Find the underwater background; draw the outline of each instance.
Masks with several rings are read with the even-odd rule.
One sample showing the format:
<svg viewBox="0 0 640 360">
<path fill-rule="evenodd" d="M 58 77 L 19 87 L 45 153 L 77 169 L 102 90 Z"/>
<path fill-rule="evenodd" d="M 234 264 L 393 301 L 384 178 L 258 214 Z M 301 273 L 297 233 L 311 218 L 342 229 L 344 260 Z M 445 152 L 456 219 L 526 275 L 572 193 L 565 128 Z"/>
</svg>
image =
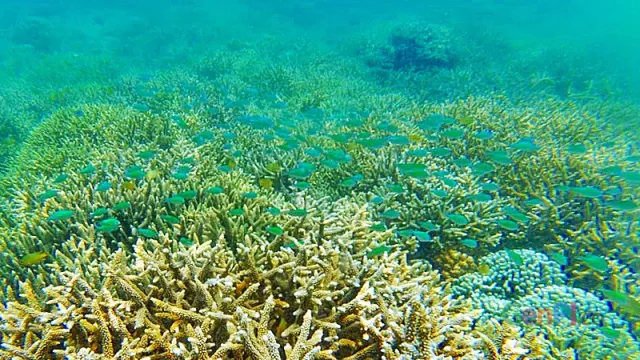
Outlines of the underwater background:
<svg viewBox="0 0 640 360">
<path fill-rule="evenodd" d="M 640 24 L 640 5 L 633 1 L 507 0 L 393 1 L 253 0 L 220 2 L 199 0 L 115 1 L 0 1 L 0 355 L 0 359 L 248 359 L 253 360 L 376 359 L 640 359 L 640 217 Z"/>
</svg>

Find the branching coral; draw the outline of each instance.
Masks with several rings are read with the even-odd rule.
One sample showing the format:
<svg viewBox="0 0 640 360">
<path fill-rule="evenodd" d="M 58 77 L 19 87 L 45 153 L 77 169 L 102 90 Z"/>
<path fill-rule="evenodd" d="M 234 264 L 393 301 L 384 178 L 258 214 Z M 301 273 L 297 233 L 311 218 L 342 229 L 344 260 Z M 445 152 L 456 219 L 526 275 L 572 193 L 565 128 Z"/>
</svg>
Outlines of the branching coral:
<svg viewBox="0 0 640 360">
<path fill-rule="evenodd" d="M 44 289 L 46 300 L 42 301 L 32 295 L 26 298 L 33 307 L 26 307 L 21 300 L 10 301 L 3 314 L 5 335 L 12 334 L 4 351 L 13 355 L 32 350 L 25 344 L 26 338 L 64 337 L 65 349 L 46 344 L 60 355 L 91 351 L 108 356 L 118 353 L 140 356 L 192 358 L 224 358 L 230 356 L 258 359 L 279 359 L 326 358 L 360 358 L 366 354 L 384 354 L 385 358 L 396 359 L 405 356 L 450 355 L 460 359 L 474 353 L 472 338 L 466 335 L 476 314 L 467 311 L 464 304 L 441 295 L 437 276 L 420 263 L 408 264 L 404 253 L 396 251 L 378 258 L 370 258 L 361 252 L 371 245 L 365 231 L 358 242 L 335 230 L 343 229 L 337 217 L 324 222 L 326 230 L 322 239 L 304 238 L 304 244 L 293 250 L 285 248 L 272 249 L 264 237 L 244 237 L 234 253 L 221 236 L 216 244 L 206 241 L 187 248 L 164 235 L 159 240 L 138 240 L 131 268 L 122 250 L 114 253 L 105 272 L 106 277 L 99 289 L 92 286 L 78 275 L 63 271 L 56 284 Z M 147 336 L 149 341 L 130 342 Z"/>
</svg>

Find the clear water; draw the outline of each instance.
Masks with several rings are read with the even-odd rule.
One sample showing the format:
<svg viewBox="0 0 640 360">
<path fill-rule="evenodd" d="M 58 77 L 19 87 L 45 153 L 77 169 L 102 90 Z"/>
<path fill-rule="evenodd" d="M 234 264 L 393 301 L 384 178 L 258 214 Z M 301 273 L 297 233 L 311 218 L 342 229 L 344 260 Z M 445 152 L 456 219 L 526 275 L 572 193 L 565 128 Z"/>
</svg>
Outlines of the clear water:
<svg viewBox="0 0 640 360">
<path fill-rule="evenodd" d="M 638 255 L 640 160 L 637 129 L 640 118 L 640 6 L 633 1 L 332 1 L 0 1 L 0 301 L 0 359 L 421 359 L 436 358 L 485 359 L 639 359 L 640 284 Z"/>
</svg>

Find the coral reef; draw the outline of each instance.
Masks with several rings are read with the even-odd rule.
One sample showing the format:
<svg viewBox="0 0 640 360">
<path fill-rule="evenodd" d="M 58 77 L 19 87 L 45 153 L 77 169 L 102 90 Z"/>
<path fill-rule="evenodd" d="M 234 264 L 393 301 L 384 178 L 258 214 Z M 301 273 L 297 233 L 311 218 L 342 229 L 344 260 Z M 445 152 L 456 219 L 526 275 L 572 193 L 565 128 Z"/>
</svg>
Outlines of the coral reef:
<svg viewBox="0 0 640 360">
<path fill-rule="evenodd" d="M 74 230 L 63 225 L 41 229 L 44 241 L 62 242 L 49 251 L 54 262 L 35 265 L 50 269 L 49 275 L 31 277 L 19 283 L 19 295 L 5 294 L 6 308 L 2 309 L 3 355 L 39 359 L 77 355 L 134 358 L 144 356 L 152 358 L 240 358 L 263 359 L 341 358 L 356 359 L 383 354 L 386 359 L 435 356 L 471 357 L 478 352 L 469 331 L 476 312 L 467 311 L 467 305 L 442 294 L 437 275 L 421 262 L 407 263 L 405 252 L 396 250 L 373 256 L 386 235 L 374 235 L 368 228 L 367 211 L 346 200 L 331 206 L 331 213 L 325 213 L 326 203 L 306 202 L 310 214 L 299 220 L 292 216 L 283 226 L 283 234 L 274 236 L 261 229 L 274 220 L 263 212 L 269 202 L 262 200 L 247 205 L 241 222 L 229 212 L 249 184 L 222 182 L 221 187 L 230 190 L 215 201 L 197 197 L 184 215 L 179 228 L 162 230 L 157 239 L 147 238 L 129 228 L 131 221 L 159 206 L 157 190 L 140 194 L 146 199 L 134 202 L 130 215 L 120 215 L 122 229 L 108 235 L 79 211 L 85 208 L 79 204 Z M 84 189 L 73 180 L 60 202 L 71 200 Z M 131 260 L 124 250 L 109 251 L 104 243 L 122 240 L 120 247 L 134 246 Z M 93 249 L 84 253 L 81 264 L 73 256 L 80 249 Z M 276 197 L 270 203 L 284 209 L 288 206 Z M 186 231 L 190 246 L 175 237 Z M 15 279 L 25 275 L 21 272 L 4 276 Z M 68 236 L 59 232 L 68 231 L 87 233 Z"/>
<path fill-rule="evenodd" d="M 606 302 L 595 295 L 580 289 L 563 285 L 567 280 L 557 264 L 541 254 L 528 250 L 514 250 L 520 258 L 516 259 L 504 250 L 479 259 L 480 263 L 491 264 L 491 270 L 485 275 L 474 273 L 464 275 L 454 281 L 451 292 L 472 300 L 473 307 L 484 311 L 480 321 L 483 334 L 496 334 L 488 330 L 486 326 L 509 328 L 511 332 L 510 338 L 518 338 L 523 336 L 527 338 L 525 349 L 537 349 L 556 358 L 615 358 L 622 356 L 632 358 L 640 355 L 640 346 L 630 332 L 629 323 L 613 312 Z M 498 353 L 501 346 L 496 346 L 489 353 Z M 510 325 L 503 324 L 498 327 L 498 322 L 506 322 Z M 501 336 L 502 347 L 506 344 Z M 484 341 L 489 347 L 491 343 Z"/>
<path fill-rule="evenodd" d="M 2 82 L 0 104 L 0 174 L 0 358 L 5 359 L 470 359 L 549 359 L 638 357 L 636 294 L 640 283 L 638 257 L 637 187 L 640 177 L 633 122 L 638 107 L 610 99 L 616 92 L 597 82 L 586 87 L 571 84 L 585 79 L 583 72 L 526 74 L 532 83 L 521 81 L 529 63 L 473 63 L 488 56 L 444 27 L 414 21 L 391 29 L 360 48 L 356 58 L 344 59 L 338 48 L 313 44 L 312 40 L 211 36 L 221 42 L 184 57 L 188 41 L 174 48 L 167 45 L 206 35 L 198 28 L 138 32 L 159 20 L 140 16 L 118 25 L 116 35 L 130 40 L 109 39 L 100 45 L 163 67 L 141 70 L 98 51 L 92 54 L 58 53 L 57 36 L 46 21 L 27 20 L 12 30 L 15 42 L 30 45 L 44 56 L 40 61 L 24 61 L 34 52 L 23 46 L 11 64 L 0 64 L 0 74 L 20 74 Z M 113 31 L 106 18 L 94 19 Z M 608 294 L 611 306 L 595 294 Z"/>
</svg>

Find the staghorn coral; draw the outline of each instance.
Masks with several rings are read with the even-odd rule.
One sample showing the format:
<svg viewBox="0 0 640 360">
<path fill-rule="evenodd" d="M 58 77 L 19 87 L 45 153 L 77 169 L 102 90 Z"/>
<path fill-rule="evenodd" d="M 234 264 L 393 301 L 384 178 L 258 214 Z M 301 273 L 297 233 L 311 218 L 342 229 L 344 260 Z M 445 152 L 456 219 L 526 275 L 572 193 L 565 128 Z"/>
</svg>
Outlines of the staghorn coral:
<svg viewBox="0 0 640 360">
<path fill-rule="evenodd" d="M 369 241 L 349 241 L 356 233 L 344 233 L 338 217 L 323 222 L 326 230 L 322 239 L 309 238 L 294 250 L 272 248 L 265 239 L 253 236 L 240 239 L 235 253 L 220 236 L 215 246 L 210 240 L 186 248 L 163 234 L 158 240 L 139 240 L 135 246 L 134 258 L 128 261 L 122 249 L 111 255 L 100 290 L 83 279 L 82 275 L 62 270 L 56 284 L 44 288 L 45 302 L 26 292 L 23 299 L 11 300 L 3 313 L 3 335 L 12 334 L 11 339 L 5 339 L 4 353 L 18 355 L 32 350 L 24 344 L 27 338 L 45 340 L 52 330 L 58 338 L 64 334 L 65 348 L 47 344 L 57 356 L 91 352 L 109 357 L 117 353 L 128 356 L 150 356 L 154 358 L 223 358 L 230 356 L 260 359 L 280 359 L 283 351 L 287 359 L 318 358 L 360 358 L 366 354 L 382 354 L 389 359 L 429 354 L 435 356 L 455 355 L 460 358 L 474 354 L 472 338 L 465 335 L 476 315 L 465 311 L 465 305 L 439 294 L 438 277 L 421 263 L 407 264 L 405 253 L 395 251 L 378 258 L 369 258 L 358 251 L 368 247 Z M 21 301 L 28 301 L 37 307 L 30 310 Z M 32 358 L 43 358 L 35 353 L 28 353 Z M 352 255 L 340 249 L 350 249 Z"/>
<path fill-rule="evenodd" d="M 27 150 L 13 163 L 15 171 L 6 178 L 13 199 L 3 204 L 1 237 L 3 286 L 0 297 L 13 305 L 6 311 L 8 322 L 21 329 L 24 320 L 34 327 L 2 339 L 9 356 L 32 357 L 52 349 L 57 356 L 102 357 L 281 358 L 375 358 L 468 357 L 521 355 L 520 349 L 544 346 L 533 342 L 497 342 L 495 326 L 469 336 L 470 321 L 479 314 L 438 293 L 443 285 L 429 267 L 408 263 L 405 256 L 428 258 L 447 280 L 469 269 L 452 268 L 450 254 L 468 263 L 498 246 L 558 249 L 573 257 L 587 252 L 605 255 L 613 268 L 618 254 L 609 250 L 623 241 L 624 222 L 616 223 L 618 214 L 597 201 L 562 190 L 564 186 L 597 186 L 607 191 L 621 186 L 624 197 L 633 195 L 633 185 L 598 170 L 613 159 L 631 172 L 635 161 L 624 159 L 629 149 L 602 122 L 608 110 L 594 109 L 580 102 L 545 101 L 518 103 L 493 95 L 440 104 L 425 104 L 382 92 L 348 73 L 361 71 L 347 64 L 337 67 L 324 56 L 312 61 L 314 71 L 302 71 L 295 65 L 272 68 L 260 63 L 258 51 L 247 51 L 235 56 L 208 59 L 201 72 L 218 83 L 211 85 L 182 70 L 147 80 L 125 77 L 116 91 L 128 105 L 105 105 L 63 109 L 51 116 L 28 142 L 27 149 L 56 146 L 62 154 L 46 154 L 44 160 L 55 159 L 54 169 Z M 73 335 L 57 332 L 50 313 L 66 312 L 72 303 L 85 306 L 73 314 L 81 320 Z M 523 296 L 533 275 L 505 265 L 507 274 L 517 280 L 508 283 Z M 527 216 L 514 231 L 499 227 L 508 206 Z M 25 268 L 18 263 L 22 255 L 45 249 L 50 256 L 42 263 Z M 540 148 L 537 152 L 513 150 L 511 144 L 531 136 Z M 67 105 L 71 88 L 50 89 L 50 102 Z M 507 151 L 513 164 L 506 165 L 491 161 L 488 151 Z M 71 221 L 47 220 L 58 209 L 73 209 Z M 113 232 L 100 231 L 102 220 L 116 218 L 120 226 Z M 463 249 L 458 241 L 468 236 L 480 241 L 478 249 Z M 472 167 L 479 162 L 491 163 L 493 172 L 478 174 Z M 484 303 L 486 313 L 498 314 L 511 300 L 499 299 L 496 311 Z M 570 154 L 565 148 L 575 143 L 586 145 L 585 154 Z M 397 165 L 424 166 L 429 175 L 403 169 Z M 473 135 L 482 130 L 492 130 L 493 139 L 479 140 Z M 54 183 L 53 178 L 62 170 L 70 176 L 64 184 Z M 570 264 L 571 276 L 589 272 L 581 265 Z M 93 174 L 78 173 L 89 161 L 98 167 Z M 433 118 L 448 121 L 437 130 L 427 128 Z M 462 214 L 470 222 L 456 224 L 447 214 Z M 470 196 L 491 193 L 489 202 L 473 201 Z M 627 269 L 616 269 L 615 275 L 635 281 Z M 412 231 L 428 232 L 432 241 L 418 239 Z M 93 121 L 105 126 L 103 135 L 90 128 Z M 53 301 L 68 299 L 64 310 L 55 309 Z M 101 140 L 96 144 L 74 137 L 81 134 Z M 153 159 L 139 158 L 138 152 L 154 150 Z M 183 194 L 184 204 L 172 204 L 168 199 Z M 52 188 L 60 191 L 54 198 L 41 199 Z M 526 206 L 524 200 L 538 198 L 542 205 Z M 396 219 L 383 214 L 391 208 L 401 213 Z M 111 189 L 98 191 L 101 181 L 110 181 Z M 492 183 L 500 189 L 487 191 L 481 185 Z M 261 186 L 264 177 L 273 180 L 273 186 Z M 383 231 L 371 229 L 380 221 L 386 225 Z M 344 110 L 357 105 L 356 117 Z M 71 138 L 56 130 L 70 128 Z M 35 311 L 29 314 L 25 304 L 33 303 Z M 596 281 L 611 281 L 596 273 Z M 462 137 L 444 135 L 463 131 Z M 446 197 L 433 193 L 445 189 Z M 143 126 L 131 132 L 133 123 Z M 611 145 L 598 145 L 613 138 Z M 604 201 L 616 198 L 606 193 Z"/>
<path fill-rule="evenodd" d="M 472 339 L 464 336 L 477 314 L 466 313 L 465 306 L 441 295 L 437 275 L 423 263 L 408 264 L 405 252 L 397 251 L 378 257 L 368 257 L 369 252 L 385 243 L 393 234 L 372 232 L 368 207 L 345 199 L 332 203 L 292 193 L 287 201 L 279 194 L 265 191 L 262 196 L 251 200 L 244 195 L 256 189 L 249 178 L 237 172 L 227 173 L 216 169 L 217 158 L 206 156 L 212 144 L 197 149 L 182 141 L 172 150 L 158 150 L 153 159 L 144 162 L 144 171 L 158 171 L 165 180 L 147 176 L 134 181 L 134 188 L 125 188 L 123 182 L 106 191 L 99 191 L 95 185 L 103 175 L 111 179 L 126 178 L 139 150 L 120 151 L 105 146 L 99 160 L 106 165 L 97 174 L 70 173 L 59 194 L 43 201 L 38 196 L 50 186 L 45 182 L 17 192 L 13 208 L 15 225 L 3 242 L 8 265 L 2 273 L 20 295 L 3 294 L 9 305 L 5 310 L 4 356 L 43 357 L 28 344 L 48 339 L 49 334 L 57 334 L 43 349 L 59 356 L 149 356 L 153 358 L 218 358 L 235 357 L 270 358 L 311 356 L 358 359 L 367 354 L 385 354 L 389 359 L 429 352 L 433 354 L 473 354 Z M 47 249 L 51 258 L 26 270 L 16 262 L 20 255 L 37 248 Z M 108 214 L 119 219 L 118 231 L 106 233 L 99 231 L 103 215 L 92 215 L 99 206 L 111 207 Z M 165 199 L 190 189 L 198 189 L 180 211 Z M 173 179 L 170 174 L 188 157 L 194 157 L 187 180 Z M 74 208 L 73 221 L 54 222 L 46 219 L 58 208 Z M 304 217 L 264 213 L 269 206 L 277 206 L 283 210 L 306 209 Z M 143 239 L 137 230 L 142 227 L 159 229 L 159 239 Z M 170 212 L 180 216 L 180 224 L 166 225 L 159 216 Z M 283 235 L 273 236 L 263 229 L 274 221 L 282 226 Z M 204 191 L 210 184 L 222 187 L 222 194 L 209 194 Z M 121 211 L 112 207 L 126 200 L 132 205 Z M 190 248 L 176 240 L 184 236 L 194 243 Z M 230 210 L 243 208 L 242 216 L 231 215 Z M 429 330 L 420 329 L 428 320 Z"/>
</svg>

